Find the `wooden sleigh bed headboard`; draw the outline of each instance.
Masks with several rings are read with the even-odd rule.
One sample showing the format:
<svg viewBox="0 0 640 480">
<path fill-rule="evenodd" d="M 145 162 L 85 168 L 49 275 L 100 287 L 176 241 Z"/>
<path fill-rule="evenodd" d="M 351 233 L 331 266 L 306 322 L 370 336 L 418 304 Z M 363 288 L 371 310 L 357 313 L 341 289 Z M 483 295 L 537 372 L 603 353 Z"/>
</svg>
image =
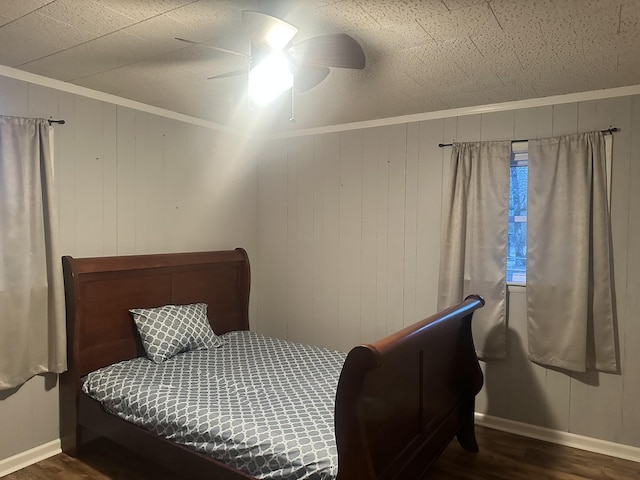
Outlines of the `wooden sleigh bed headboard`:
<svg viewBox="0 0 640 480">
<path fill-rule="evenodd" d="M 65 452 L 75 456 L 86 439 L 96 435 L 107 437 L 189 478 L 248 479 L 252 477 L 206 456 L 162 438 L 105 412 L 98 403 L 81 392 L 81 377 L 98 368 L 145 354 L 128 309 L 170 304 L 207 303 L 210 322 L 216 334 L 249 329 L 249 308 L 250 270 L 247 253 L 241 248 L 227 251 L 90 258 L 63 257 L 68 335 L 68 371 L 60 376 L 61 443 Z M 463 303 L 408 327 L 373 344 L 355 347 L 348 355 L 341 374 L 336 395 L 335 419 L 339 480 L 419 479 L 455 436 L 466 450 L 477 451 L 473 421 L 475 396 L 482 387 L 483 378 L 475 353 L 471 332 L 471 314 L 485 303 L 480 296 L 470 296 Z"/>
</svg>

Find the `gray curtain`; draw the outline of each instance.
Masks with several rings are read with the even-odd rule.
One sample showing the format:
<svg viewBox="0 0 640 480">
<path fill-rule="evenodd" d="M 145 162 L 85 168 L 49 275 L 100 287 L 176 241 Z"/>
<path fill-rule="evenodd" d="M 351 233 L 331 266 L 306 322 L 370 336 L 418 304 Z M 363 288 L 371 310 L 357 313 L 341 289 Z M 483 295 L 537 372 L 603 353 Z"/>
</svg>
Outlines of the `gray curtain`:
<svg viewBox="0 0 640 480">
<path fill-rule="evenodd" d="M 57 218 L 53 197 L 53 162 L 49 123 L 45 120 L 0 116 L 0 390 L 17 386 L 36 374 L 46 372 L 63 372 L 66 368 L 66 339 L 61 264 L 56 242 Z"/>
<path fill-rule="evenodd" d="M 442 231 L 439 282 L 438 308 L 442 309 L 460 302 L 467 294 L 476 293 L 482 295 L 486 301 L 485 307 L 474 313 L 473 333 L 477 354 L 482 359 L 501 358 L 506 357 L 506 269 L 511 141 L 493 142 L 455 143 L 452 148 L 450 182 L 446 192 L 443 213 L 444 223 Z"/>
<path fill-rule="evenodd" d="M 529 164 L 527 230 L 527 302 L 529 353 L 532 360 L 541 364 L 581 372 L 591 368 L 612 372 L 617 371 L 617 359 L 614 326 L 610 223 L 607 196 L 604 137 L 599 131 L 581 134 L 529 141 Z"/>
</svg>

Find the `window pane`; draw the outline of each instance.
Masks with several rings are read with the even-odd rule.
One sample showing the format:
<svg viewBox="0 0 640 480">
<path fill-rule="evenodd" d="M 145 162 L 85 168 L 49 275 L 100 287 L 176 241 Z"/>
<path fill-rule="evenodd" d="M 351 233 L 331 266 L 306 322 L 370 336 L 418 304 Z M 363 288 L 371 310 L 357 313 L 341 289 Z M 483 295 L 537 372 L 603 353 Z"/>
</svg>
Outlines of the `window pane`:
<svg viewBox="0 0 640 480">
<path fill-rule="evenodd" d="M 518 154 L 517 159 L 512 160 L 510 175 L 510 192 L 508 236 L 507 271 L 507 282 L 524 284 L 526 279 L 526 226 L 527 204 L 527 188 L 528 170 L 526 160 L 522 158 L 522 154 Z"/>
</svg>

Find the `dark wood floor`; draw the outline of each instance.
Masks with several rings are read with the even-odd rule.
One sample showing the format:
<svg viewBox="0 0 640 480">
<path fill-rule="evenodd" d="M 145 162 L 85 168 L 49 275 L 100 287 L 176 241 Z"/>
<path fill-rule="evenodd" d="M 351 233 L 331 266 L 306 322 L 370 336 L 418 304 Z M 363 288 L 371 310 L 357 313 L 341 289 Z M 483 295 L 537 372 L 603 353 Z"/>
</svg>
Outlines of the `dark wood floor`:
<svg viewBox="0 0 640 480">
<path fill-rule="evenodd" d="M 550 479 L 559 480 L 600 479 L 635 480 L 640 479 L 640 464 L 517 436 L 477 426 L 477 435 L 481 453 L 471 454 L 461 449 L 454 440 L 432 469 L 429 478 L 435 480 L 475 480 L 479 479 L 500 480 L 541 480 Z M 173 474 L 160 470 L 151 463 L 133 455 L 110 442 L 98 440 L 78 459 L 70 458 L 64 454 L 60 454 L 7 476 L 2 480 L 76 480 L 80 479 L 107 480 L 181 480 Z"/>
</svg>

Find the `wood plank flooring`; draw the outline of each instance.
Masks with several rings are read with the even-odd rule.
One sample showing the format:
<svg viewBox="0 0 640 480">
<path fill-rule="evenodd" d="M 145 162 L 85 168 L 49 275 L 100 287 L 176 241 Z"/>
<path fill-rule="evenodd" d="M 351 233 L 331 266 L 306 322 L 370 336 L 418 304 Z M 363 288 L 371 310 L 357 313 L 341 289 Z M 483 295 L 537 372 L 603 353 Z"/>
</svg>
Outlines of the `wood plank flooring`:
<svg viewBox="0 0 640 480">
<path fill-rule="evenodd" d="M 640 480 L 640 464 L 531 439 L 477 426 L 477 435 L 481 453 L 471 454 L 461 449 L 456 441 L 452 442 L 432 469 L 428 477 L 432 480 L 552 480 L 610 479 L 623 480 Z M 174 474 L 165 471 L 106 440 L 96 440 L 81 458 L 73 458 L 60 454 L 7 476 L 3 480 L 182 480 Z"/>
<path fill-rule="evenodd" d="M 640 463 L 633 462 L 515 435 L 477 426 L 476 431 L 480 452 L 474 456 L 463 450 L 456 441 L 452 442 L 431 470 L 429 479 L 440 480 L 462 479 L 469 480 L 485 479 L 496 480 L 564 480 L 601 479 L 634 480 L 640 479 Z"/>
</svg>

